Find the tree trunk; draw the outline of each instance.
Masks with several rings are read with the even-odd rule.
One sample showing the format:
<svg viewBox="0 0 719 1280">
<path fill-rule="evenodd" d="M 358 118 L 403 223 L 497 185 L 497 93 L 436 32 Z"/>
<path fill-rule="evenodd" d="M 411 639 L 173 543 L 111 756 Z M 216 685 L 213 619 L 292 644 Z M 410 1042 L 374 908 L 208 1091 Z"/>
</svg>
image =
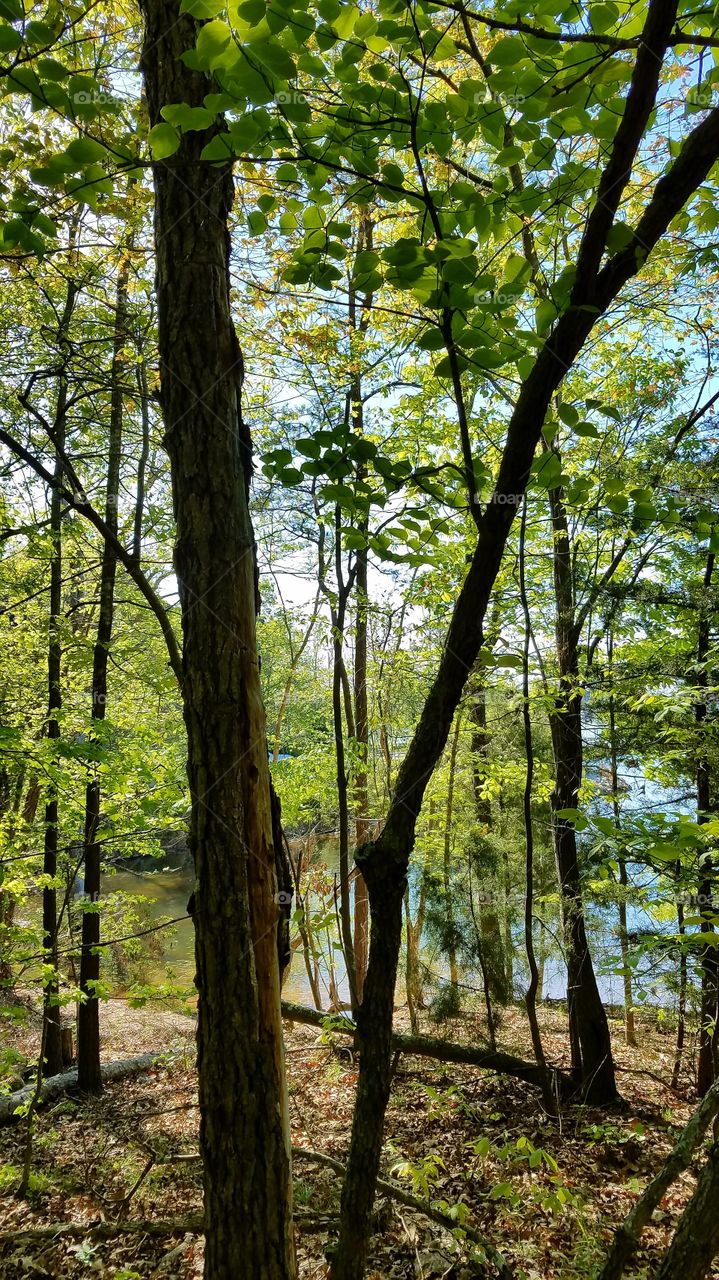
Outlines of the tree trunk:
<svg viewBox="0 0 719 1280">
<path fill-rule="evenodd" d="M 409 888 L 405 890 L 404 899 L 406 946 L 406 994 L 411 1027 L 413 1034 L 419 1034 L 419 1012 L 424 1006 L 424 983 L 422 971 L 421 948 L 426 913 L 427 895 L 429 886 L 430 854 L 426 851 L 423 860 L 417 909 L 414 922 L 412 921 Z"/>
<path fill-rule="evenodd" d="M 368 778 L 369 727 L 367 681 L 367 613 L 368 605 L 367 586 L 368 554 L 366 546 L 357 551 L 355 650 L 354 679 L 355 730 L 358 760 L 354 791 L 355 807 L 355 846 L 362 847 L 369 838 Z M 369 902 L 366 883 L 359 871 L 354 882 L 354 953 L 357 999 L 361 1003 L 368 958 L 369 926 Z"/>
<path fill-rule="evenodd" d="M 46 964 L 52 966 L 52 975 L 45 984 L 43 993 L 44 1037 L 44 1073 L 52 1076 L 63 1068 L 61 1019 L 59 1003 L 58 958 L 58 921 L 56 877 L 58 868 L 59 824 L 58 788 L 52 779 L 48 785 L 45 807 L 43 872 L 47 880 L 43 889 L 43 946 Z M 62 705 L 61 669 L 62 653 L 61 623 L 62 617 L 63 557 L 62 544 L 62 500 L 59 488 L 53 487 L 50 510 L 51 553 L 48 658 L 48 707 L 47 736 L 50 741 L 57 742 L 61 737 L 60 716 Z M 62 456 L 65 447 L 68 388 L 68 332 L 79 287 L 71 278 L 68 282 L 64 308 L 58 330 L 58 343 L 62 362 L 58 382 L 53 428 L 56 455 L 54 478 L 60 485 L 64 470 Z M 70 248 L 74 237 L 71 231 Z"/>
<path fill-rule="evenodd" d="M 557 488 L 550 491 L 553 538 L 553 571 L 556 607 L 555 624 L 559 685 L 550 720 L 555 769 L 555 782 L 551 795 L 552 830 L 559 886 L 568 975 L 567 996 L 572 1067 L 584 1100 L 600 1103 L 611 1101 L 617 1094 L 608 1021 L 599 993 L 588 943 L 581 887 L 575 822 L 562 811 L 576 809 L 583 773 L 583 751 L 578 651 L 579 635 L 575 619 L 571 546 L 562 492 Z"/>
<path fill-rule="evenodd" d="M 289 1125 L 280 1011 L 280 977 L 277 944 L 278 903 L 267 739 L 256 645 L 256 579 L 254 535 L 248 505 L 252 445 L 241 414 L 242 358 L 230 311 L 228 218 L 234 193 L 231 165 L 201 163 L 198 156 L 216 130 L 187 132 L 175 157 L 154 164 L 157 283 L 162 400 L 177 525 L 175 560 L 184 630 L 183 689 L 191 799 L 190 842 L 196 874 L 195 907 L 200 1135 L 205 1185 L 206 1280 L 291 1280 L 295 1275 Z M 179 60 L 195 43 L 196 25 L 173 0 L 142 0 L 146 28 L 142 62 L 151 124 L 156 125 L 164 104 L 182 102 L 198 107 L 213 84 Z"/>
<path fill-rule="evenodd" d="M 368 778 L 369 732 L 367 677 L 368 605 L 368 548 L 366 542 L 356 551 L 356 602 L 355 625 L 354 702 L 355 738 L 357 761 L 354 789 L 355 815 L 355 847 L 361 847 L 369 838 Z M 368 327 L 373 304 L 373 294 L 366 294 L 360 299 L 354 286 L 350 283 L 348 304 L 349 348 L 351 377 L 349 392 L 351 425 L 354 433 L 360 437 L 364 430 L 364 406 L 362 394 L 362 343 Z M 369 927 L 369 901 L 366 883 L 361 871 L 357 871 L 354 884 L 354 963 L 357 1001 L 361 1003 L 368 959 Z M 373 224 L 370 211 L 363 208 L 357 240 L 357 253 L 371 251 L 373 247 Z M 359 532 L 367 539 L 369 524 L 367 516 L 361 516 L 359 524 Z M 365 479 L 365 468 L 360 461 L 357 470 L 358 482 Z"/>
<path fill-rule="evenodd" d="M 472 891 L 472 857 L 470 852 L 468 859 L 469 895 L 488 1023 L 488 1035 L 491 1046 L 496 1048 L 496 1033 L 489 967 L 486 957 L 485 939 L 492 937 L 496 956 L 502 970 L 500 980 L 502 988 L 511 993 L 513 982 L 512 947 L 507 945 L 507 933 L 511 943 L 511 916 L 508 925 L 508 916 L 511 911 L 507 898 L 507 887 L 505 874 L 504 931 L 500 930 L 499 915 L 495 904 L 488 905 L 487 896 L 483 891 L 476 911 Z M 487 688 L 486 669 L 476 662 L 472 673 L 470 689 L 472 695 L 469 701 L 469 717 L 472 728 L 470 743 L 474 804 L 479 840 L 483 840 L 492 828 L 492 805 L 484 790 L 487 780 L 491 740 L 487 720 Z M 491 649 L 500 630 L 496 606 L 482 641 Z"/>
<path fill-rule="evenodd" d="M 138 567 L 142 559 L 143 524 L 145 511 L 146 472 L 150 453 L 150 424 L 149 403 L 150 399 L 147 375 L 147 367 L 144 353 L 140 352 L 140 359 L 136 369 L 136 376 L 140 403 L 141 423 L 141 438 L 137 469 L 135 507 L 133 521 L 132 556 Z"/>
<path fill-rule="evenodd" d="M 83 1092 L 102 1093 L 98 986 L 100 975 L 100 931 L 101 843 L 100 839 L 101 795 L 99 774 L 95 773 L 86 786 L 84 837 L 84 903 L 79 985 L 81 996 L 78 1012 L 78 1085 Z M 105 522 L 113 537 L 117 537 L 123 417 L 123 380 L 125 373 L 124 348 L 127 342 L 127 324 L 130 235 L 123 247 L 118 275 L 114 323 L 109 434 L 105 510 Z M 91 715 L 93 724 L 101 723 L 106 717 L 108 664 L 114 617 L 114 599 L 117 556 L 108 540 L 103 542 L 100 581 L 100 598 L 93 658 Z"/>
<path fill-rule="evenodd" d="M 697 1080 L 698 1095 L 703 1097 L 715 1079 L 714 1028 L 716 1023 L 719 994 L 719 983 L 717 947 L 709 943 L 701 949 L 701 1004 Z M 711 551 L 707 555 L 699 607 L 697 647 L 697 684 L 702 691 L 709 683 L 707 664 L 710 648 L 710 622 L 712 612 L 710 598 L 715 557 Z M 697 806 L 699 823 L 705 823 L 712 814 L 714 807 L 709 759 L 706 744 L 700 742 L 697 770 Z M 699 881 L 699 912 L 702 917 L 702 931 L 714 933 L 714 866 L 710 856 L 706 855 Z M 700 734 L 707 718 L 706 697 L 701 696 L 695 705 L 695 720 Z"/>
<path fill-rule="evenodd" d="M 332 1268 L 333 1280 L 359 1280 L 364 1270 L 374 1185 L 380 1168 L 385 1106 L 391 1082 L 391 1023 L 395 980 L 402 933 L 402 898 L 419 815 L 426 785 L 442 753 L 461 694 L 480 647 L 485 614 L 517 507 L 527 486 L 531 466 L 551 397 L 572 365 L 595 324 L 625 284 L 639 270 L 673 218 L 707 176 L 719 153 L 719 116 L 711 112 L 694 131 L 668 172 L 662 177 L 635 228 L 638 240 L 609 259 L 603 268 L 581 273 L 567 312 L 559 318 L 520 389 L 510 420 L 493 494 L 477 522 L 478 537 L 471 561 L 452 615 L 442 657 L 409 748 L 398 774 L 383 833 L 357 852 L 356 860 L 367 882 L 372 914 L 368 970 L 358 1031 L 362 1048 L 346 1180 L 342 1197 L 340 1237 Z M 667 42 L 648 29 L 633 74 L 631 116 L 643 115 L 646 123 L 655 96 Z M 634 92 L 636 78 L 647 78 L 650 61 L 655 65 L 653 91 Z M 643 245 L 639 258 L 635 244 Z"/>
<path fill-rule="evenodd" d="M 419 1017 L 419 1009 L 421 1002 L 422 981 L 421 977 L 419 936 L 416 928 L 412 921 L 408 889 L 404 896 L 406 955 L 405 979 L 407 1003 L 412 1035 L 418 1035 L 420 1030 Z"/>
<path fill-rule="evenodd" d="M 461 726 L 461 712 L 455 718 L 455 730 L 452 738 L 448 766 L 448 777 L 443 848 L 443 883 L 445 902 L 445 925 L 447 937 L 447 948 L 450 971 L 450 983 L 456 990 L 460 979 L 457 960 L 457 934 L 452 896 L 453 892 L 451 870 L 452 835 L 456 765 Z M 490 1018 L 490 1032 L 493 1033 L 492 1021 Z"/>
<path fill-rule="evenodd" d="M 719 1202 L 719 1143 L 715 1142 L 710 1150 L 708 1158 L 702 1170 L 693 1196 L 682 1215 L 673 1240 L 656 1273 L 655 1280 L 703 1280 L 709 1274 L 713 1260 L 719 1252 L 719 1214 L 716 1207 Z"/>
<path fill-rule="evenodd" d="M 684 905 L 678 898 L 677 903 L 677 926 L 679 938 L 679 983 L 677 1009 L 677 1030 L 674 1061 L 671 1080 L 672 1089 L 678 1088 L 683 1058 L 686 1024 L 687 982 L 687 957 L 684 942 L 685 934 Z M 682 864 L 676 863 L 676 878 L 678 883 Z"/>
<path fill-rule="evenodd" d="M 625 1040 L 628 1046 L 635 1047 L 637 1043 L 633 1002 L 633 991 L 632 976 L 628 961 L 629 957 L 627 918 L 627 899 L 628 879 L 625 855 L 619 854 L 618 857 L 620 892 L 618 912 L 619 920 L 619 935 L 621 955 L 624 996 Z M 610 761 L 611 772 L 612 804 L 615 828 L 619 831 L 620 819 L 618 761 L 615 700 L 613 678 L 613 635 L 610 630 L 607 644 L 608 672 L 610 686 L 609 703 Z"/>
<path fill-rule="evenodd" d="M 531 620 L 526 585 L 526 537 L 527 501 L 525 495 L 522 511 L 519 550 L 519 585 L 524 624 L 522 679 L 522 711 L 526 768 L 523 796 L 523 811 L 525 838 L 525 899 L 524 922 L 525 947 L 530 978 L 525 997 L 525 1001 L 533 1048 L 540 1076 L 544 1104 L 549 1114 L 556 1114 L 557 1106 L 546 1061 L 537 1014 L 537 994 L 541 983 L 534 945 L 534 830 L 532 810 L 532 793 L 534 773 L 533 739 L 530 703 L 529 650 L 531 635 Z"/>
<path fill-rule="evenodd" d="M 43 939 L 44 963 L 52 967 L 52 975 L 44 984 L 43 995 L 45 1075 L 55 1075 L 62 1070 L 61 1022 L 58 995 L 57 887 L 56 882 L 58 858 L 58 790 L 54 781 L 49 782 L 45 801 L 43 874 L 47 878 L 43 888 Z M 62 655 L 61 626 L 63 569 L 62 564 L 62 501 L 58 489 L 53 489 L 51 498 L 50 533 L 52 544 L 50 571 L 50 583 L 48 661 L 48 705 L 47 736 L 49 741 L 58 742 L 61 733 L 59 717 L 62 707 L 61 666 Z M 55 465 L 55 474 L 59 479 L 64 465 L 58 456 Z M 64 440 L 58 440 L 61 450 L 64 446 Z"/>
<path fill-rule="evenodd" d="M 719 1108 L 719 1090 L 716 1085 L 701 1101 L 681 1133 L 659 1173 L 650 1182 L 616 1232 L 606 1261 L 596 1280 L 619 1280 L 638 1248 L 642 1232 L 669 1189 L 692 1161 L 694 1154 Z M 684 1270 L 680 1267 L 675 1271 L 665 1271 L 665 1280 L 674 1280 L 675 1276 L 685 1276 Z M 681 1218 L 679 1232 L 685 1219 Z M 708 1216 L 716 1221 L 716 1214 Z"/>
<path fill-rule="evenodd" d="M 353 582 L 344 582 L 341 560 L 341 513 L 338 505 L 335 512 L 335 556 L 337 580 L 337 604 L 330 603 L 333 645 L 333 665 L 332 698 L 339 830 L 338 858 L 340 934 L 352 1009 L 356 1010 L 358 1000 L 356 982 L 352 917 L 352 889 L 350 877 L 348 772 L 345 748 L 345 720 L 348 720 L 348 732 L 352 734 L 354 727 L 354 715 L 350 719 L 351 699 L 343 698 L 343 675 L 345 675 L 343 652 L 346 606 Z"/>
</svg>

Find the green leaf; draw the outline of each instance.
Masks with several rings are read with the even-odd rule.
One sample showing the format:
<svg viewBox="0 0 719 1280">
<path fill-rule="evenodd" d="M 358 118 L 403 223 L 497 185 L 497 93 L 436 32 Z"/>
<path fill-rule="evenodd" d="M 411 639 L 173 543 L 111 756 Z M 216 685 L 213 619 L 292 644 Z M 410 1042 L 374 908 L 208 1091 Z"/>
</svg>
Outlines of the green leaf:
<svg viewBox="0 0 719 1280">
<path fill-rule="evenodd" d="M 28 45 L 37 45 L 45 47 L 51 47 L 55 40 L 57 35 L 56 29 L 44 22 L 32 20 L 26 23 L 25 30 L 25 40 Z"/>
<path fill-rule="evenodd" d="M 523 149 L 517 145 L 513 145 L 502 148 L 496 155 L 495 162 L 499 167 L 509 167 L 519 163 L 523 160 L 524 156 Z"/>
<path fill-rule="evenodd" d="M 218 133 L 203 148 L 200 155 L 200 159 L 204 161 L 221 162 L 226 162 L 234 156 L 234 151 L 229 136 L 225 133 Z"/>
<path fill-rule="evenodd" d="M 254 210 L 249 213 L 247 220 L 250 231 L 253 235 L 258 235 L 266 231 L 268 223 L 264 214 L 259 210 Z"/>
<path fill-rule="evenodd" d="M 287 467 L 277 473 L 277 477 L 283 487 L 295 487 L 303 481 L 304 477 L 302 471 L 296 468 Z"/>
<path fill-rule="evenodd" d="M 70 74 L 69 69 L 56 59 L 51 57 L 44 57 L 37 60 L 37 68 L 40 75 L 44 78 L 56 81 L 60 81 L 66 79 Z"/>
<path fill-rule="evenodd" d="M 606 32 L 617 23 L 619 16 L 618 6 L 613 3 L 600 3 L 592 2 L 587 7 L 589 20 L 593 31 L 602 34 Z"/>
<path fill-rule="evenodd" d="M 180 145 L 180 135 L 170 123 L 162 123 L 154 126 L 149 132 L 148 140 L 154 160 L 162 160 L 171 156 L 177 151 Z"/>
<path fill-rule="evenodd" d="M 100 143 L 90 138 L 79 138 L 72 141 L 65 150 L 64 155 L 69 160 L 78 168 L 105 159 L 107 154 L 106 148 Z"/>
<path fill-rule="evenodd" d="M 205 107 L 191 107 L 188 103 L 169 104 L 161 109 L 161 114 L 168 123 L 184 132 L 205 130 L 214 123 L 215 117 L 212 112 Z"/>
<path fill-rule="evenodd" d="M 493 66 L 500 67 L 514 66 L 528 56 L 527 49 L 524 39 L 519 36 L 510 36 L 500 39 L 493 47 L 489 55 L 490 60 Z"/>
<path fill-rule="evenodd" d="M 570 427 L 574 428 L 579 420 L 579 415 L 577 409 L 572 405 L 567 403 L 563 403 L 558 406 L 557 415 L 564 424 Z"/>
<path fill-rule="evenodd" d="M 13 52 L 20 48 L 22 44 L 22 37 L 20 33 L 13 28 L 5 25 L 0 25 L 0 52 Z"/>
<path fill-rule="evenodd" d="M 223 55 L 232 44 L 232 55 L 236 52 L 231 29 L 226 22 L 217 19 L 207 23 L 200 28 L 197 39 L 196 48 L 197 57 L 202 65 L 208 69 L 219 65 Z"/>
<path fill-rule="evenodd" d="M 252 50 L 259 60 L 271 73 L 277 80 L 290 80 L 294 78 L 296 73 L 295 63 L 289 53 L 275 41 L 265 41 L 252 44 Z"/>
</svg>

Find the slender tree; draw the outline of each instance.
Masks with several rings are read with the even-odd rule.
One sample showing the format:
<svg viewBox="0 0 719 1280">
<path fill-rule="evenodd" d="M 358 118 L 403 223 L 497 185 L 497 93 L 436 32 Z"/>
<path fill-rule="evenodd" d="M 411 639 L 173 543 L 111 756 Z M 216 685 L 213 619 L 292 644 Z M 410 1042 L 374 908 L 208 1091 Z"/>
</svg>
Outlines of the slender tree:
<svg viewBox="0 0 719 1280">
<path fill-rule="evenodd" d="M 100 834 L 101 810 L 101 787 L 99 774 L 93 771 L 86 785 L 83 854 L 85 908 L 83 912 L 79 984 L 81 996 L 78 1012 L 78 1087 L 87 1093 L 102 1092 L 98 985 L 100 974 L 100 935 L 101 845 Z M 132 238 L 130 234 L 123 248 L 118 271 L 114 320 L 105 504 L 104 521 L 113 539 L 117 539 L 123 420 L 123 401 L 126 373 L 124 352 L 128 339 L 128 292 Z M 117 556 L 110 540 L 104 539 L 102 549 L 96 635 L 93 651 L 91 720 L 95 727 L 105 720 L 108 694 L 108 665 L 114 618 Z"/>
<path fill-rule="evenodd" d="M 67 431 L 67 408 L 69 392 L 70 326 L 75 309 L 78 292 L 77 282 L 70 276 L 67 282 L 64 305 L 58 328 L 60 363 L 52 431 L 56 452 L 54 475 L 55 485 L 51 488 L 49 529 L 51 542 L 49 619 L 48 624 L 48 698 L 47 735 L 49 741 L 56 745 L 61 736 L 62 682 L 63 536 L 62 527 L 64 505 L 59 488 L 64 473 L 63 456 Z M 57 783 L 50 781 L 45 801 L 43 873 L 45 877 L 43 892 L 43 931 L 45 956 L 52 973 L 44 988 L 44 1070 L 47 1075 L 59 1074 L 63 1066 L 61 1015 L 59 1006 L 57 881 L 59 838 L 59 804 Z M 71 229 L 70 246 L 72 252 L 75 232 Z M 25 406 L 29 407 L 29 399 L 24 396 Z"/>
<path fill-rule="evenodd" d="M 553 536 L 553 576 L 555 599 L 555 632 L 559 678 L 557 694 L 550 716 L 556 782 L 551 793 L 552 831 L 560 893 L 567 968 L 567 997 L 572 1067 L 585 1098 L 606 1103 L 616 1095 L 612 1049 L 608 1022 L 597 984 L 587 937 L 575 824 L 571 811 L 576 811 L 583 770 L 582 693 L 579 670 L 579 647 L 580 629 L 575 608 L 572 555 L 564 497 L 561 488 L 550 489 L 551 524 Z"/>
<path fill-rule="evenodd" d="M 404 883 L 427 779 L 441 755 L 462 690 L 479 650 L 485 613 L 516 510 L 528 482 L 531 465 L 550 401 L 598 320 L 651 253 L 673 219 L 707 177 L 719 154 L 719 110 L 712 111 L 693 129 L 670 168 L 658 181 L 626 244 L 602 264 L 610 232 L 652 112 L 676 14 L 676 5 L 659 0 L 650 4 L 624 108 L 585 228 L 575 263 L 574 282 L 567 311 L 556 321 L 521 387 L 508 424 L 506 440 L 492 496 L 480 515 L 476 548 L 450 622 L 445 649 L 409 750 L 399 771 L 382 835 L 355 854 L 368 886 L 372 916 L 369 962 L 358 1032 L 361 1047 L 358 1089 L 342 1203 L 340 1238 L 333 1265 L 334 1280 L 357 1280 L 363 1273 L 374 1188 L 380 1162 L 384 1116 L 391 1082 L 391 1043 L 393 998 L 401 936 Z"/>
</svg>

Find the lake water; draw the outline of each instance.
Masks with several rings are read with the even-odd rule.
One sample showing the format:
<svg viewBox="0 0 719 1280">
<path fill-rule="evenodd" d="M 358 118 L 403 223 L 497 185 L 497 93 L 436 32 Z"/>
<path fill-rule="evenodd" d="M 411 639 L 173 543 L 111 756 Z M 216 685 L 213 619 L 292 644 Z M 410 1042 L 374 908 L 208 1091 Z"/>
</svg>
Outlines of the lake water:
<svg viewBox="0 0 719 1280">
<path fill-rule="evenodd" d="M 185 910 L 195 880 L 191 870 L 159 866 L 157 870 L 138 872 L 123 870 L 106 876 L 103 893 L 141 894 L 149 900 L 147 908 L 148 922 L 169 918 L 178 921 L 171 930 L 153 936 L 153 947 L 143 964 L 143 981 L 159 984 L 170 981 L 190 991 L 194 983 L 194 927 Z M 588 931 L 602 1000 L 611 1005 L 621 1005 L 623 998 L 623 978 L 614 971 L 619 950 L 616 906 L 600 907 L 588 901 Z M 621 806 L 624 813 L 657 811 L 690 812 L 692 807 L 646 778 L 642 769 L 633 762 L 622 761 L 620 768 L 623 790 Z M 663 979 L 674 962 L 664 958 L 655 962 L 650 959 L 644 966 L 638 985 L 650 1004 L 670 1004 L 674 1000 Z M 283 988 L 285 998 L 296 1003 L 314 1004 L 301 950 L 295 950 Z M 554 946 L 545 961 L 542 997 L 562 1000 L 566 995 L 566 970 L 559 946 Z M 337 843 L 333 837 L 320 838 L 314 857 L 326 865 L 325 890 L 331 889 L 332 877 L 337 871 Z M 672 921 L 659 927 L 651 912 L 630 902 L 628 909 L 629 932 L 676 928 Z M 520 996 L 529 977 L 523 971 L 524 945 L 519 912 L 515 932 L 515 995 Z M 334 950 L 332 957 L 340 998 L 347 1001 L 348 993 L 340 950 Z M 446 961 L 435 953 L 424 957 L 431 972 L 438 978 L 446 977 Z M 329 1006 L 329 965 L 320 966 L 320 986 Z M 601 796 L 601 789 L 589 808 L 606 813 L 607 800 Z M 598 766 L 588 766 L 588 779 L 599 784 Z M 643 869 L 630 867 L 630 878 L 641 884 Z M 477 975 L 465 974 L 463 980 L 467 986 L 478 985 Z"/>
<path fill-rule="evenodd" d="M 194 927 L 191 918 L 185 918 L 188 899 L 194 887 L 194 875 L 190 869 L 162 870 L 140 873 L 122 871 L 106 875 L 103 890 L 106 895 L 118 890 L 128 894 L 140 894 L 149 899 L 149 921 L 167 918 L 178 920 L 172 930 L 168 930 L 166 946 L 150 955 L 143 965 L 143 980 L 159 984 L 172 980 L 184 988 L 192 988 L 195 973 L 194 950 Z M 283 986 L 283 997 L 290 1002 L 313 1005 L 311 992 L 301 953 L 295 952 Z"/>
</svg>

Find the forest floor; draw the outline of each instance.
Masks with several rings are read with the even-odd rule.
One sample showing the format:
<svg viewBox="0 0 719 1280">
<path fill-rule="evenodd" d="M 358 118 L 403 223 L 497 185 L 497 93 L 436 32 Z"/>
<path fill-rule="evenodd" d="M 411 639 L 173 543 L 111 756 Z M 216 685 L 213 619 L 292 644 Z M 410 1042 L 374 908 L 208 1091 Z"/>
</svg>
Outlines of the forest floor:
<svg viewBox="0 0 719 1280">
<path fill-rule="evenodd" d="M 401 1060 L 394 1080 L 386 1133 L 384 1169 L 412 1193 L 444 1203 L 445 1211 L 463 1203 L 468 1223 L 507 1256 L 519 1279 L 574 1280 L 590 1276 L 604 1255 L 613 1231 L 666 1156 L 695 1105 L 690 1081 L 676 1094 L 661 1082 L 671 1075 L 673 1039 L 669 1026 L 647 1016 L 638 1020 L 639 1049 L 624 1046 L 620 1021 L 612 1022 L 623 1105 L 610 1111 L 581 1107 L 567 1108 L 559 1126 L 544 1115 L 537 1091 L 519 1081 L 472 1068 L 413 1058 Z M 200 1168 L 195 1160 L 173 1161 L 170 1157 L 197 1152 L 196 1080 L 193 1065 L 194 1019 L 148 1005 L 139 1011 L 111 1001 L 102 1011 L 104 1061 L 167 1049 L 174 1056 L 143 1074 L 108 1086 L 102 1098 L 88 1101 L 69 1096 L 39 1113 L 34 1141 L 32 1188 L 28 1199 L 15 1199 L 25 1141 L 25 1122 L 0 1130 L 0 1275 L 3 1280 L 106 1276 L 121 1280 L 199 1276 L 202 1270 L 202 1237 L 192 1230 L 154 1236 L 144 1232 L 53 1239 L 17 1233 L 64 1223 L 86 1224 L 183 1218 L 201 1212 Z M 309 1028 L 285 1024 L 293 1144 L 344 1159 L 349 1135 L 357 1070 L 348 1053 L 338 1054 Z M 492 1275 L 450 1234 L 410 1208 L 379 1197 L 367 1276 L 400 1280 Z M 339 1203 L 339 1179 L 334 1171 L 298 1159 L 295 1164 L 295 1207 L 305 1218 L 297 1233 L 301 1280 L 327 1275 L 325 1249 L 334 1236 Z M 693 1186 L 693 1177 L 687 1172 L 666 1197 L 644 1237 L 631 1277 L 651 1277 Z M 565 1014 L 560 1007 L 544 1005 L 541 1014 L 547 1057 L 561 1065 L 566 1047 Z M 503 1013 L 500 1047 L 531 1057 L 525 1019 L 518 1008 Z M 0 1035 L 31 1059 L 38 1037 L 32 1019 L 23 1031 L 0 1024 Z M 443 1031 L 450 1038 L 477 1043 L 482 1026 L 471 1016 L 453 1022 Z"/>
</svg>

